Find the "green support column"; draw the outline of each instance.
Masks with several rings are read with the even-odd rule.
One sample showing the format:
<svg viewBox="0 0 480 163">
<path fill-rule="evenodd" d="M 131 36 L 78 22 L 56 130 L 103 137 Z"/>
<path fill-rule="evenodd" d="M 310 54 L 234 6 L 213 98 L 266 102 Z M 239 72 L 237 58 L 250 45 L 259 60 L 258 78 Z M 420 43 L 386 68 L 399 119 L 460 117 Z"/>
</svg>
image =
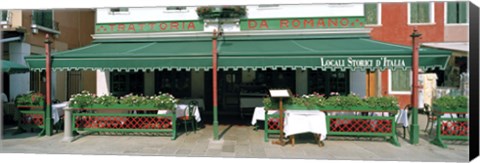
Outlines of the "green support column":
<svg viewBox="0 0 480 163">
<path fill-rule="evenodd" d="M 410 143 L 413 144 L 418 144 L 419 140 L 419 133 L 418 116 L 418 110 L 417 108 L 413 108 L 412 111 L 412 124 L 410 128 Z"/>
<path fill-rule="evenodd" d="M 213 128 L 214 136 L 214 140 L 219 140 L 218 127 L 219 123 L 218 125 L 218 107 L 216 106 L 213 107 L 214 111 L 214 119 L 213 123 L 214 127 Z"/>
</svg>

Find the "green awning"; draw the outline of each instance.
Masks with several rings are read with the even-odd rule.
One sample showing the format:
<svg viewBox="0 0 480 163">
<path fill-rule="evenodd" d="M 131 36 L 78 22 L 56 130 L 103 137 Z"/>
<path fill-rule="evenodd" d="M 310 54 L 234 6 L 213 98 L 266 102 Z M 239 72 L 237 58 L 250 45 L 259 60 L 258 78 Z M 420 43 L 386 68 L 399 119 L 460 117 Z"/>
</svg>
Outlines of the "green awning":
<svg viewBox="0 0 480 163">
<path fill-rule="evenodd" d="M 253 37 L 229 37 L 219 38 L 218 53 L 218 65 L 220 70 L 231 69 L 235 70 L 244 69 L 288 69 L 326 69 L 354 70 L 379 69 L 383 70 L 387 68 L 394 69 L 405 69 L 410 68 L 412 51 L 411 47 L 381 42 L 372 40 L 367 37 L 315 37 L 311 36 Z M 211 57 L 212 44 L 210 38 L 202 39 L 188 39 L 188 41 L 170 40 L 166 39 L 162 40 L 113 40 L 97 42 L 85 47 L 57 53 L 52 56 L 52 69 L 57 70 L 141 70 L 181 69 L 188 70 L 211 69 L 212 64 Z M 451 54 L 449 51 L 426 48 L 420 48 L 420 68 L 425 70 L 436 68 L 444 69 Z M 33 71 L 45 69 L 45 58 L 41 56 L 30 56 L 25 58 Z"/>
<path fill-rule="evenodd" d="M 295 69 L 321 69 L 325 70 L 329 69 L 352 70 L 380 69 L 383 70 L 387 68 L 392 69 L 406 69 L 411 67 L 411 59 L 412 51 L 411 47 L 381 42 L 365 38 L 359 37 L 357 38 L 343 38 L 317 39 L 313 38 L 264 40 L 258 39 L 231 39 L 222 42 L 220 52 L 218 65 L 220 69 L 264 69 L 268 68 L 275 69 L 279 68 L 284 69 L 290 68 Z M 419 58 L 419 67 L 423 69 L 430 69 L 437 68 L 444 69 L 451 54 L 450 51 L 439 50 L 428 48 L 421 48 Z"/>
<path fill-rule="evenodd" d="M 15 73 L 22 73 L 29 72 L 29 68 L 23 65 L 9 61 L 5 60 L 2 60 L 2 70 L 3 72 L 12 74 Z"/>
<path fill-rule="evenodd" d="M 195 70 L 204 69 L 208 70 L 212 66 L 211 51 L 211 41 L 174 42 L 99 42 L 80 48 L 52 54 L 52 70 L 104 70 L 111 71 L 115 70 L 120 71 L 124 70 L 129 71 L 149 70 L 149 71 L 166 69 L 167 70 L 177 69 L 180 70 Z M 27 56 L 26 60 L 30 66 L 35 71 L 45 70 L 45 57 L 38 55 L 36 56 Z"/>
</svg>

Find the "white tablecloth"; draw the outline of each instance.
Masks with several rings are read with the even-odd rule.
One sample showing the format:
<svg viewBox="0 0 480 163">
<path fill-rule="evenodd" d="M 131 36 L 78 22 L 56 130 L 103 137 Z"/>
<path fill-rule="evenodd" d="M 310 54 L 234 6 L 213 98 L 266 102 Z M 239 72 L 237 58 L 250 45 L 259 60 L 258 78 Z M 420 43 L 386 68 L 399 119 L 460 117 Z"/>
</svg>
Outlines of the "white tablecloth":
<svg viewBox="0 0 480 163">
<path fill-rule="evenodd" d="M 176 107 L 176 116 L 177 118 L 186 116 L 188 114 L 188 105 L 184 104 L 178 104 L 174 107 Z M 199 106 L 195 106 L 196 109 L 195 110 L 194 115 L 197 122 L 200 122 L 201 120 L 200 113 L 198 107 Z M 160 110 L 159 109 L 158 114 L 166 114 L 170 112 L 166 110 L 165 110 Z M 185 111 L 186 109 L 187 111 Z"/>
<path fill-rule="evenodd" d="M 255 107 L 254 113 L 252 117 L 251 124 L 254 125 L 256 124 L 257 120 L 263 120 L 264 122 L 265 118 L 265 112 L 264 107 Z M 269 110 L 268 113 L 269 115 L 274 114 L 278 114 L 278 111 L 276 110 Z"/>
<path fill-rule="evenodd" d="M 192 101 L 196 101 L 198 103 L 198 107 L 199 109 L 203 109 L 203 110 L 205 109 L 204 100 L 200 98 L 188 98 L 184 99 L 180 99 L 178 103 L 180 104 L 184 104 L 187 105 Z"/>
<path fill-rule="evenodd" d="M 322 141 L 326 139 L 327 130 L 326 126 L 326 122 L 325 113 L 317 110 L 286 110 L 285 113 L 284 127 L 285 137 L 296 134 L 305 133 L 309 132 L 317 134 L 321 134 L 320 139 Z"/>
<path fill-rule="evenodd" d="M 404 109 L 400 109 L 398 115 L 397 113 L 395 117 L 397 124 L 403 124 L 403 127 L 407 127 L 409 126 L 408 117 L 408 110 Z"/>
<path fill-rule="evenodd" d="M 64 114 L 64 113 L 63 109 L 68 106 L 69 103 L 67 102 L 61 102 L 63 103 L 53 104 L 52 105 L 52 118 L 54 121 L 53 125 L 54 124 L 55 124 L 60 120 L 60 116 L 63 116 Z"/>
</svg>

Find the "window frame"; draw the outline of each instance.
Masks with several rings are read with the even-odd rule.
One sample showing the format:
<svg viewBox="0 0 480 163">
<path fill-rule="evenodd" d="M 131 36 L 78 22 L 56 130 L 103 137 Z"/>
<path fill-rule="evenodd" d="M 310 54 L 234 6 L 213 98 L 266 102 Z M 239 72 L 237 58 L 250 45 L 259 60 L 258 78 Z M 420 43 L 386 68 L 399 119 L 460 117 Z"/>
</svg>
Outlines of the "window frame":
<svg viewBox="0 0 480 163">
<path fill-rule="evenodd" d="M 365 26 L 367 27 L 371 26 L 369 27 L 378 26 L 382 26 L 382 20 L 381 22 L 382 18 L 382 3 L 378 2 L 379 3 L 369 3 L 372 4 L 377 4 L 377 24 L 369 24 L 365 23 Z M 368 3 L 364 3 L 364 14 L 365 12 L 365 4 L 366 4 Z"/>
<path fill-rule="evenodd" d="M 411 87 L 409 91 L 398 91 L 392 90 L 392 70 L 390 69 L 388 69 L 388 94 L 403 95 L 411 95 L 412 88 Z M 408 84 L 412 85 L 412 71 L 413 70 L 409 69 L 410 79 L 410 83 Z M 403 70 L 401 69 L 395 69 L 398 70 Z"/>
<path fill-rule="evenodd" d="M 426 3 L 422 1 L 419 2 L 408 2 L 407 5 L 407 24 L 410 25 L 432 25 L 436 24 L 435 19 L 435 3 L 433 2 L 428 2 L 429 4 L 429 11 L 430 15 L 429 16 L 430 22 L 424 23 L 412 23 L 411 20 L 411 3 Z"/>
<path fill-rule="evenodd" d="M 51 10 L 51 16 L 52 16 L 51 20 L 52 24 L 51 23 L 51 28 L 43 25 L 44 24 L 38 24 L 38 22 L 36 22 L 35 17 L 35 15 L 34 17 L 36 11 L 37 11 L 37 12 L 41 10 L 34 10 L 32 12 L 32 25 L 34 25 L 38 27 L 42 27 L 47 29 L 56 30 L 55 27 L 54 10 Z M 43 19 L 42 21 L 44 21 Z"/>
<path fill-rule="evenodd" d="M 469 2 L 467 1 L 450 1 L 453 2 L 467 2 L 466 8 L 467 10 L 466 23 L 448 23 L 447 16 L 448 18 L 448 2 L 444 2 L 444 25 L 449 26 L 454 26 L 461 25 L 461 26 L 465 25 L 469 25 L 469 10 L 470 12 L 469 6 Z"/>
</svg>

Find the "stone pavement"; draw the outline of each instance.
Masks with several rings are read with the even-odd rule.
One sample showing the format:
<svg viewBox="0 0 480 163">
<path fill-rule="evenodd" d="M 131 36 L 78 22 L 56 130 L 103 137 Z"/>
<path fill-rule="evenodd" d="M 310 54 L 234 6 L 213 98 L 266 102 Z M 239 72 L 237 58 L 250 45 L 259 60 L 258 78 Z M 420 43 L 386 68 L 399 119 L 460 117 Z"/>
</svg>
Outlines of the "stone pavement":
<svg viewBox="0 0 480 163">
<path fill-rule="evenodd" d="M 447 150 L 428 143 L 428 139 L 433 139 L 433 137 L 429 138 L 423 130 L 425 126 L 425 117 L 420 114 L 420 141 L 418 145 L 412 145 L 408 143 L 408 133 L 407 140 L 403 139 L 403 129 L 398 128 L 398 135 L 401 146 L 397 147 L 385 141 L 381 138 L 364 138 L 328 137 L 324 147 L 320 147 L 313 141 L 313 135 L 307 134 L 296 136 L 296 146 L 287 145 L 282 147 L 263 140 L 263 130 L 254 131 L 252 126 L 221 125 L 219 129 L 221 140 L 217 141 L 212 141 L 213 133 L 212 126 L 208 125 L 194 133 L 189 131 L 188 135 L 181 133 L 177 139 L 173 141 L 167 136 L 143 136 L 89 135 L 80 137 L 72 142 L 62 142 L 63 133 L 59 133 L 52 136 L 37 137 L 35 133 L 23 133 L 15 136 L 11 135 L 15 128 L 7 128 L 0 153 L 27 153 L 60 154 L 124 155 L 159 156 L 193 156 L 251 158 L 294 158 L 340 160 L 369 160 L 392 161 L 428 161 L 451 162 L 468 162 L 468 143 L 464 142 L 457 143 L 449 142 Z"/>
</svg>

